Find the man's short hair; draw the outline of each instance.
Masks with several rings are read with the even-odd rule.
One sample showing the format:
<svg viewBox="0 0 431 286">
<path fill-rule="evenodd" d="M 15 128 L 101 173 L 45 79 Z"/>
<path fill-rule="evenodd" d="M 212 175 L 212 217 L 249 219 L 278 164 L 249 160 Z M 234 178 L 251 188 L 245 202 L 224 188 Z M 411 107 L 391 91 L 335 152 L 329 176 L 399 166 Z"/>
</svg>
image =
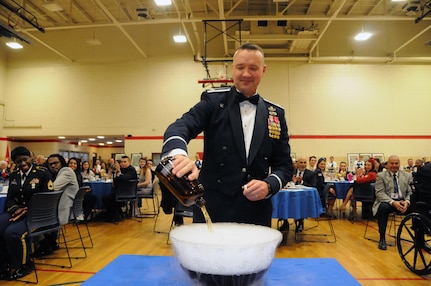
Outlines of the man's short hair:
<svg viewBox="0 0 431 286">
<path fill-rule="evenodd" d="M 264 56 L 264 52 L 262 48 L 259 46 L 255 44 L 251 43 L 244 43 L 246 44 L 242 44 L 237 50 L 237 51 L 240 50 L 249 50 L 258 51 L 262 53 L 262 56 Z"/>
</svg>

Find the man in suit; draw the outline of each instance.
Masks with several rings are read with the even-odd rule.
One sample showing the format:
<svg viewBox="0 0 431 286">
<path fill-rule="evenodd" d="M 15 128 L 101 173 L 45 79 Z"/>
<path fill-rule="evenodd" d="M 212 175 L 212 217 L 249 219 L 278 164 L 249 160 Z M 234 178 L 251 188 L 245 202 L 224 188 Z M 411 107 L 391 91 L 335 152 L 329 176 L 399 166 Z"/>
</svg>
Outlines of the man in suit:
<svg viewBox="0 0 431 286">
<path fill-rule="evenodd" d="M 46 164 L 52 176 L 54 188 L 54 191 L 61 191 L 63 192 L 60 199 L 58 209 L 59 220 L 61 225 L 64 225 L 68 223 L 71 211 L 71 207 L 73 206 L 74 199 L 79 189 L 78 181 L 74 171 L 69 166 L 68 168 L 64 157 L 59 154 L 51 154 L 46 161 Z M 59 246 L 57 242 L 58 232 L 54 232 L 49 234 L 45 234 L 43 239 L 39 239 L 39 245 L 34 254 L 37 259 L 50 254 L 54 251 L 59 249 Z"/>
<path fill-rule="evenodd" d="M 266 71 L 263 50 L 258 46 L 249 43 L 241 46 L 235 53 L 233 59 L 233 73 L 234 87 L 206 91 L 202 93 L 200 101 L 179 119 L 168 127 L 165 133 L 162 151 L 162 157 L 170 156 L 174 157 L 172 173 L 180 178 L 187 174 L 189 181 L 198 178 L 205 188 L 204 196 L 208 212 L 214 222 L 231 222 L 248 223 L 271 226 L 272 206 L 270 198 L 291 179 L 293 171 L 284 109 L 262 98 L 257 92 L 258 86 Z M 192 160 L 188 158 L 187 147 L 188 142 L 204 131 L 204 157 L 200 173 Z M 194 222 L 204 222 L 203 214 L 197 209 L 194 213 Z"/>
<path fill-rule="evenodd" d="M 311 187 L 316 187 L 316 174 L 312 171 L 307 168 L 307 158 L 300 156 L 297 160 L 296 168 L 293 173 L 292 182 L 296 185 L 301 185 Z M 302 231 L 304 227 L 304 219 L 295 220 L 296 230 L 294 231 Z M 279 228 L 280 231 L 286 231 L 290 228 L 287 220 L 284 220 L 282 225 Z"/>
<path fill-rule="evenodd" d="M 127 156 L 121 156 L 120 166 L 115 168 L 113 175 L 113 182 L 114 188 L 112 192 L 103 196 L 102 199 L 104 205 L 107 213 L 107 221 L 110 222 L 118 223 L 121 219 L 124 214 L 120 209 L 125 206 L 122 204 L 118 204 L 116 200 L 116 188 L 131 180 L 138 180 L 138 178 L 136 170 L 131 164 L 130 158 Z"/>
<path fill-rule="evenodd" d="M 378 248 L 385 251 L 387 248 L 385 237 L 386 230 L 389 214 L 394 211 L 404 214 L 410 212 L 410 196 L 412 192 L 410 185 L 413 181 L 412 174 L 400 169 L 400 160 L 398 156 L 393 155 L 389 157 L 386 171 L 378 173 L 375 185 L 375 190 L 376 198 L 373 207 L 373 215 L 377 216 L 380 238 Z"/>
</svg>

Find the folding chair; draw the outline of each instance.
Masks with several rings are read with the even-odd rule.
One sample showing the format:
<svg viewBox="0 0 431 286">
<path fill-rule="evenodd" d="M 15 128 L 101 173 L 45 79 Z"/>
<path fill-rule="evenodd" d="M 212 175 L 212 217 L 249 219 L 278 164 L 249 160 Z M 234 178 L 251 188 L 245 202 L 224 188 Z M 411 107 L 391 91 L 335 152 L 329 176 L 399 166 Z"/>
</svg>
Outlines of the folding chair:
<svg viewBox="0 0 431 286">
<path fill-rule="evenodd" d="M 367 183 L 363 184 L 354 184 L 353 189 L 352 203 L 361 202 L 362 206 L 362 212 L 364 217 L 364 210 L 365 212 L 364 205 L 367 204 L 371 204 L 374 202 L 375 198 L 375 188 L 374 190 L 375 183 Z M 356 206 L 353 210 L 352 217 L 351 216 L 351 221 L 353 224 L 356 216 Z M 368 221 L 371 219 L 372 215 L 373 214 L 369 214 Z"/>
<path fill-rule="evenodd" d="M 132 179 L 134 180 L 121 181 L 117 181 L 115 185 L 115 190 L 116 202 L 122 202 L 126 204 L 126 210 L 128 205 L 130 206 L 129 210 L 130 214 L 128 214 L 132 219 L 135 213 L 135 203 L 138 199 L 137 194 L 137 186 L 138 180 L 136 179 Z M 138 221 L 142 222 L 142 218 L 138 218 L 140 219 Z"/>
<path fill-rule="evenodd" d="M 78 259 L 87 257 L 86 248 L 93 248 L 93 243 L 86 219 L 84 218 L 83 203 L 84 197 L 87 191 L 91 188 L 87 186 L 85 187 L 81 187 L 75 197 L 73 202 L 73 206 L 71 208 L 71 216 L 68 224 L 61 226 L 66 234 L 67 225 L 71 225 L 75 226 L 78 237 L 76 238 L 68 238 L 67 242 L 69 243 L 68 249 L 78 248 L 82 248 L 83 256 L 74 256 L 70 258 Z M 84 237 L 81 233 L 80 225 L 85 225 L 87 232 Z M 71 246 L 70 243 L 77 240 L 81 241 L 80 242 L 80 246 Z M 88 238 L 90 245 L 86 246 L 84 242 L 84 238 Z M 59 241 L 59 243 L 64 243 L 64 241 Z"/>
<path fill-rule="evenodd" d="M 189 206 L 189 207 L 183 205 L 179 202 L 178 202 L 174 210 L 170 226 L 168 234 L 167 243 L 168 245 L 169 243 L 169 238 L 170 232 L 173 228 L 175 223 L 175 217 L 183 219 L 184 217 L 193 218 L 193 206 Z"/>
<path fill-rule="evenodd" d="M 138 200 L 143 200 L 141 199 L 147 200 L 151 200 L 152 206 L 152 208 L 148 211 L 142 212 L 139 208 L 140 217 L 152 217 L 156 220 L 160 212 L 160 208 L 159 199 L 154 187 L 153 186 L 151 194 L 138 194 L 137 196 Z M 154 225 L 153 228 L 153 232 L 155 228 L 155 226 Z"/>
<path fill-rule="evenodd" d="M 41 192 L 33 194 L 28 206 L 26 217 L 26 219 L 30 247 L 35 243 L 40 235 L 61 231 L 60 232 L 65 241 L 65 236 L 60 224 L 58 214 L 58 206 L 62 191 L 53 191 L 51 192 Z M 38 278 L 35 260 L 33 257 L 33 248 L 31 247 L 30 261 L 34 264 L 35 282 L 31 281 L 27 281 L 20 279 L 20 281 L 36 284 L 38 283 Z M 58 266 L 64 268 L 71 268 L 72 266 L 71 260 L 67 243 L 65 243 L 65 248 L 69 264 L 67 265 L 61 265 L 42 263 L 36 263 L 39 264 Z M 48 257 L 44 259 L 51 259 Z"/>
</svg>

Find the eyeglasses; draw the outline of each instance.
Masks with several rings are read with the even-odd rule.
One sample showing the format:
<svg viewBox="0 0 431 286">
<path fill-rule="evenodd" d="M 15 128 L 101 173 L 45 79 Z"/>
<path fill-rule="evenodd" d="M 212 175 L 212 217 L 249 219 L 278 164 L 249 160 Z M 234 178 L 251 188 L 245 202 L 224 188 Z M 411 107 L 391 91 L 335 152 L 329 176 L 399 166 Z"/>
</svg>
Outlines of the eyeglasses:
<svg viewBox="0 0 431 286">
<path fill-rule="evenodd" d="M 56 161 L 54 162 L 48 163 L 49 166 L 56 165 L 60 163 L 60 161 Z"/>
</svg>

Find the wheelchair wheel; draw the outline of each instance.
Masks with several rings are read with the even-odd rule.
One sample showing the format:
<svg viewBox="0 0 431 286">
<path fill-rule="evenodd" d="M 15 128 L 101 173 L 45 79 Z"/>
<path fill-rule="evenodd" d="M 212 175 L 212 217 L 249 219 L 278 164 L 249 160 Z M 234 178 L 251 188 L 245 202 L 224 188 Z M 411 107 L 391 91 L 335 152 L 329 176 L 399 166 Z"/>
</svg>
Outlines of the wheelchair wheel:
<svg viewBox="0 0 431 286">
<path fill-rule="evenodd" d="M 397 244 L 398 252 L 402 260 L 409 270 L 419 275 L 426 275 L 431 273 L 431 221 L 424 216 L 418 213 L 413 213 L 406 216 L 402 221 L 398 229 L 397 236 Z"/>
</svg>

